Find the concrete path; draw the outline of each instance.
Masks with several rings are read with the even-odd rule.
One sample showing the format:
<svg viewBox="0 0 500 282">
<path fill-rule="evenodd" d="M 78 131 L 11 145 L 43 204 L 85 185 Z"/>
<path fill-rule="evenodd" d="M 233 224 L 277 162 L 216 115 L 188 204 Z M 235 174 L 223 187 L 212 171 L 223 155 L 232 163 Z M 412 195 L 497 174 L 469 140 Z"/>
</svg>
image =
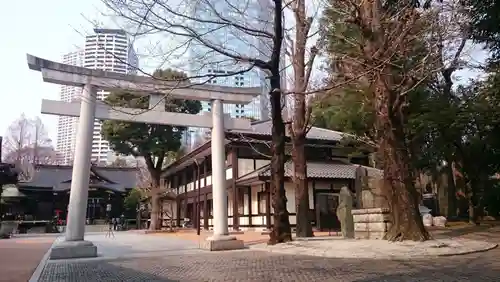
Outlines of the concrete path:
<svg viewBox="0 0 500 282">
<path fill-rule="evenodd" d="M 34 238 L 22 238 L 0 239 L 0 282 L 24 282 L 28 281 L 45 254 L 51 246 L 55 238 L 56 237 L 38 237 Z"/>
<path fill-rule="evenodd" d="M 113 232 L 113 236 L 107 236 L 110 234 L 103 232 L 99 233 L 85 234 L 85 240 L 93 242 L 97 246 L 99 259 L 113 259 L 125 257 L 138 257 L 146 255 L 152 256 L 161 255 L 168 253 L 176 253 L 190 251 L 197 251 L 199 248 L 197 243 L 189 240 L 185 240 L 178 238 L 171 238 L 167 239 L 157 236 L 147 235 L 129 232 Z M 65 239 L 61 236 L 56 239 L 55 243 L 56 243 Z"/>
</svg>

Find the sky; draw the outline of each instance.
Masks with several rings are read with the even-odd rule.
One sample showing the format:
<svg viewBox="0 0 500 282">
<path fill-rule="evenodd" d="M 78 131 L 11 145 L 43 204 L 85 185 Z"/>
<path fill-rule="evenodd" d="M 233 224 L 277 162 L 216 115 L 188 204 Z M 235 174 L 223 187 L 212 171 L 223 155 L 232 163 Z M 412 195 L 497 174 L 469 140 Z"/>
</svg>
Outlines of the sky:
<svg viewBox="0 0 500 282">
<path fill-rule="evenodd" d="M 0 135 L 5 135 L 10 124 L 23 113 L 32 118 L 40 116 L 55 146 L 56 136 L 57 116 L 40 115 L 41 99 L 59 99 L 59 92 L 60 86 L 42 82 L 41 73 L 27 69 L 26 57 L 27 53 L 46 59 L 60 62 L 63 54 L 74 50 L 83 44 L 85 35 L 90 33 L 92 29 L 92 22 L 96 20 L 105 24 L 111 20 L 101 13 L 105 10 L 101 0 L 25 0 L 23 1 L 9 1 L 9 9 L 0 9 L 0 25 L 2 29 L 2 38 L 0 42 L 0 61 L 3 65 L 0 69 L 0 83 L 1 87 L 0 96 L 0 110 L 1 114 L 0 125 Z M 461 72 L 461 82 L 466 81 L 475 74 L 468 72 Z M 483 52 L 475 53 L 474 58 L 485 57 Z"/>
<path fill-rule="evenodd" d="M 63 54 L 71 51 L 84 42 L 84 36 L 93 28 L 90 19 L 97 19 L 103 10 L 101 0 L 26 0 L 22 1 L 10 1 L 7 9 L 0 9 L 0 25 L 2 29 L 2 38 L 0 42 L 0 61 L 2 65 L 0 69 L 0 83 L 2 87 L 0 93 L 0 110 L 1 114 L 0 125 L 0 135 L 5 134 L 10 124 L 24 113 L 29 117 L 41 117 L 55 146 L 57 116 L 40 115 L 41 99 L 59 99 L 59 92 L 60 86 L 43 82 L 40 72 L 29 70 L 26 60 L 27 53 L 43 58 L 55 61 L 61 61 Z"/>
</svg>

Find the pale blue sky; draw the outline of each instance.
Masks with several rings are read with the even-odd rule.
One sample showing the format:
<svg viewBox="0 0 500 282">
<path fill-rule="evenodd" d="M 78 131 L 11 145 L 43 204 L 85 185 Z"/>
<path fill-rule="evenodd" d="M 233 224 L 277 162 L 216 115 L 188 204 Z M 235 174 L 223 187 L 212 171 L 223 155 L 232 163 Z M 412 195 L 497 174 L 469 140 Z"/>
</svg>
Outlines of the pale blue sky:
<svg viewBox="0 0 500 282">
<path fill-rule="evenodd" d="M 26 0 L 23 1 L 10 1 L 8 8 L 0 9 L 0 25 L 2 29 L 2 39 L 0 45 L 0 83 L 1 87 L 0 96 L 1 101 L 0 106 L 1 115 L 0 124 L 0 135 L 5 134 L 9 125 L 24 112 L 29 117 L 40 116 L 55 144 L 57 116 L 40 115 L 40 105 L 41 99 L 58 99 L 60 86 L 43 82 L 40 73 L 28 69 L 26 62 L 26 53 L 56 61 L 60 61 L 63 54 L 75 49 L 83 43 L 85 34 L 89 33 L 92 29 L 91 19 L 105 22 L 110 20 L 99 14 L 104 10 L 101 0 Z M 474 52 L 475 58 L 484 57 L 484 52 Z M 462 73 L 462 82 L 468 78 L 472 73 Z"/>
<path fill-rule="evenodd" d="M 91 31 L 92 26 L 86 18 L 97 19 L 102 6 L 100 0 L 25 0 L 23 1 L 10 1 L 8 7 L 0 10 L 0 25 L 2 29 L 2 39 L 0 45 L 0 83 L 1 87 L 0 96 L 1 101 L 0 106 L 1 115 L 0 124 L 0 135 L 4 134 L 11 122 L 24 112 L 28 116 L 33 117 L 39 115 L 43 120 L 51 138 L 55 141 L 57 116 L 40 115 L 40 102 L 42 98 L 53 99 L 59 99 L 59 86 L 43 82 L 40 73 L 28 69 L 26 62 L 26 52 L 50 60 L 60 61 L 63 54 L 72 50 L 83 41 L 85 32 Z"/>
</svg>

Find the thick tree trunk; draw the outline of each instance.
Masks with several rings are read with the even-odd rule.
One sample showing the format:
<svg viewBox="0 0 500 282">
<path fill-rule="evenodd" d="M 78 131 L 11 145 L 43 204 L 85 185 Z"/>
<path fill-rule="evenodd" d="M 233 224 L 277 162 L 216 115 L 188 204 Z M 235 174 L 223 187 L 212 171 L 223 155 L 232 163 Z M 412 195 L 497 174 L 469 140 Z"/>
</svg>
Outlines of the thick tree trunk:
<svg viewBox="0 0 500 282">
<path fill-rule="evenodd" d="M 273 244 L 286 242 L 292 240 L 291 235 L 291 229 L 289 219 L 289 214 L 286 206 L 287 200 L 285 192 L 284 183 L 285 144 L 285 126 L 283 121 L 282 112 L 279 74 L 275 75 L 270 79 L 271 89 L 270 95 L 272 124 L 272 139 L 271 180 L 271 192 L 273 211 L 273 228 L 270 234 L 270 238 L 267 244 Z"/>
<path fill-rule="evenodd" d="M 392 217 L 392 225 L 386 235 L 386 239 L 392 241 L 412 240 L 417 241 L 428 240 L 430 237 L 424 226 L 418 208 L 418 194 L 416 191 L 406 157 L 406 152 L 401 141 L 398 141 L 396 136 L 391 132 L 386 132 L 386 137 L 382 139 L 382 144 L 380 153 L 384 156 L 384 173 L 383 194 L 387 197 Z"/>
<path fill-rule="evenodd" d="M 385 87 L 390 83 L 380 81 L 375 94 L 377 98 L 376 105 L 377 115 L 376 120 L 379 144 L 378 153 L 381 158 L 383 164 L 384 178 L 382 190 L 383 194 L 387 201 L 392 217 L 392 225 L 384 238 L 390 241 L 397 241 L 408 240 L 421 241 L 431 239 L 423 224 L 418 207 L 418 197 L 413 180 L 412 171 L 410 167 L 410 159 L 406 147 L 401 112 L 397 104 L 395 97 L 399 93 L 393 93 Z"/>
<path fill-rule="evenodd" d="M 294 178 L 296 202 L 296 237 L 313 237 L 312 226 L 309 217 L 309 193 L 307 177 L 307 164 L 305 154 L 305 143 L 306 137 L 302 134 L 299 136 L 296 135 L 293 141 L 293 152 L 294 174 Z"/>
</svg>

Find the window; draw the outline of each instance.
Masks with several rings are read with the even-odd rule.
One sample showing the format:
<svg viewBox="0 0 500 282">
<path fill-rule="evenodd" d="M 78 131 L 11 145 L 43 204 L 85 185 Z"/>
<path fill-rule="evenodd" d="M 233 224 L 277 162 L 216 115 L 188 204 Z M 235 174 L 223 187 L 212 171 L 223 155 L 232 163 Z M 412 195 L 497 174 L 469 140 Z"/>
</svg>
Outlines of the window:
<svg viewBox="0 0 500 282">
<path fill-rule="evenodd" d="M 257 196 L 258 200 L 258 213 L 261 214 L 266 213 L 267 211 L 267 200 L 269 196 L 269 193 L 267 192 L 258 192 Z"/>
<path fill-rule="evenodd" d="M 244 214 L 245 196 L 249 195 L 245 193 L 245 190 L 240 189 L 238 192 L 238 213 L 239 215 L 243 215 Z"/>
</svg>

